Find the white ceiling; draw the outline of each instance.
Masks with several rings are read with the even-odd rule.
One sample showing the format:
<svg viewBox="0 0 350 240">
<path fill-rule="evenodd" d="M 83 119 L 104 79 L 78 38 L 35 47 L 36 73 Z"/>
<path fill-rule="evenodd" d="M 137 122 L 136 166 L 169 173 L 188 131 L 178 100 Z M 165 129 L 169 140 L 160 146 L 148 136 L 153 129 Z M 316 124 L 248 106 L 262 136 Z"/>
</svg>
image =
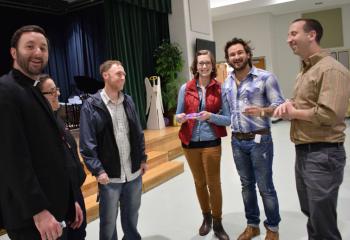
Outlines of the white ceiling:
<svg viewBox="0 0 350 240">
<path fill-rule="evenodd" d="M 350 4 L 350 0 L 296 0 L 288 2 L 278 4 L 274 4 L 275 0 L 250 0 L 240 3 L 226 6 L 215 8 L 211 8 L 211 13 L 213 21 L 217 21 L 232 18 L 250 15 L 262 13 L 270 13 L 274 15 L 277 15 L 295 12 L 303 12 L 318 11 L 323 9 L 327 9 L 339 7 L 346 4 Z M 216 2 L 221 0 L 210 0 L 211 5 Z"/>
</svg>

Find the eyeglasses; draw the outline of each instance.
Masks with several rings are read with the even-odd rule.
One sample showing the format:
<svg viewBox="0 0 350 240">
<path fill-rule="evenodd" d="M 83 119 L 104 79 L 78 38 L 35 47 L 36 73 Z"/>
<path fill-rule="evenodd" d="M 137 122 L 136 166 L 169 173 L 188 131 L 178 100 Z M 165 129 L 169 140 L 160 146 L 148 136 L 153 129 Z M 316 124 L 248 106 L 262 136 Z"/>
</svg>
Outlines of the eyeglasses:
<svg viewBox="0 0 350 240">
<path fill-rule="evenodd" d="M 198 62 L 198 65 L 202 67 L 205 65 L 208 66 L 212 65 L 212 63 L 208 61 L 209 62 Z"/>
<path fill-rule="evenodd" d="M 54 87 L 56 88 L 52 88 L 50 91 L 46 92 L 42 92 L 43 95 L 45 95 L 49 94 L 53 96 L 57 94 L 60 90 L 58 87 Z"/>
</svg>

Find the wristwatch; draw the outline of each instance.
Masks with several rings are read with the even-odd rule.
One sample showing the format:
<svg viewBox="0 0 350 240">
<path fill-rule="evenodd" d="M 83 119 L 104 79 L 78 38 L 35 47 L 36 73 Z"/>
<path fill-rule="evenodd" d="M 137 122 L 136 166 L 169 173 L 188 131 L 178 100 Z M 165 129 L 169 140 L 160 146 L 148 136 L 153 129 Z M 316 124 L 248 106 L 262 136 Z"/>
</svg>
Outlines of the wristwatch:
<svg viewBox="0 0 350 240">
<path fill-rule="evenodd" d="M 260 117 L 264 117 L 265 116 L 265 112 L 263 108 L 260 113 Z"/>
</svg>

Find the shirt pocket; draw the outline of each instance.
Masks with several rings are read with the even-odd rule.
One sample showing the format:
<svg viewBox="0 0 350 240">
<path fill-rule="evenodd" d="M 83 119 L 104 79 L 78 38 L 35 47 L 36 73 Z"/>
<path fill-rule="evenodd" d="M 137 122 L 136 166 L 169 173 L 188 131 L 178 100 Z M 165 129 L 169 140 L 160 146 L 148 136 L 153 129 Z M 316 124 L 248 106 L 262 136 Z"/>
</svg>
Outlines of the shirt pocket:
<svg viewBox="0 0 350 240">
<path fill-rule="evenodd" d="M 303 76 L 300 80 L 298 89 L 298 93 L 301 99 L 303 99 L 308 100 L 313 102 L 317 102 L 317 96 L 318 98 L 317 89 L 318 88 L 316 79 L 309 76 Z"/>
</svg>

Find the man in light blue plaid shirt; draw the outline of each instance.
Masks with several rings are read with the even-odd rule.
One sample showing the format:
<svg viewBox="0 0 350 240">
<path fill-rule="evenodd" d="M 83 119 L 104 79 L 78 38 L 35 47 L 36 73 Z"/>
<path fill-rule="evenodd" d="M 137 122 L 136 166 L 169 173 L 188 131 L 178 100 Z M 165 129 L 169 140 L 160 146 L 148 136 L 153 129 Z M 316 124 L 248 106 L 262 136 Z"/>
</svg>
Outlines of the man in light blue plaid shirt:
<svg viewBox="0 0 350 240">
<path fill-rule="evenodd" d="M 232 143 L 233 156 L 235 163 L 242 185 L 242 195 L 245 208 L 245 213 L 247 220 L 247 226 L 243 233 L 238 237 L 238 240 L 249 240 L 260 234 L 259 224 L 260 222 L 260 214 L 256 191 L 256 184 L 258 185 L 259 191 L 263 201 L 266 218 L 264 225 L 267 231 L 265 240 L 272 240 L 279 239 L 278 228 L 280 220 L 278 200 L 274 186 L 272 177 L 273 145 L 270 129 L 270 117 L 277 106 L 284 102 L 277 80 L 276 76 L 269 72 L 252 66 L 252 50 L 248 42 L 238 38 L 235 38 L 225 44 L 225 56 L 228 63 L 234 70 L 228 77 L 223 85 L 222 90 L 224 101 L 224 105 L 228 105 L 231 113 Z"/>
</svg>

